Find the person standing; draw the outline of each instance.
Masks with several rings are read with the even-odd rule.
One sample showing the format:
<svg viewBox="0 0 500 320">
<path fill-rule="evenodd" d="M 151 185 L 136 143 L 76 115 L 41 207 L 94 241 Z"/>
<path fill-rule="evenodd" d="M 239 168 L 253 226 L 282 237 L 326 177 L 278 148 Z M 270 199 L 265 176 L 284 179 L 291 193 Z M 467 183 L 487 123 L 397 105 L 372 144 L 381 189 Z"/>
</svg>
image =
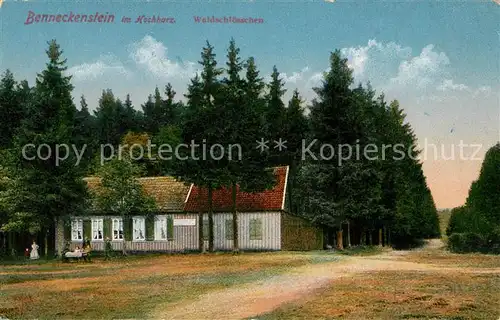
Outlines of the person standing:
<svg viewBox="0 0 500 320">
<path fill-rule="evenodd" d="M 31 260 L 35 260 L 39 259 L 38 249 L 39 247 L 34 240 L 32 244 L 32 249 L 30 254 L 30 258 Z"/>
</svg>

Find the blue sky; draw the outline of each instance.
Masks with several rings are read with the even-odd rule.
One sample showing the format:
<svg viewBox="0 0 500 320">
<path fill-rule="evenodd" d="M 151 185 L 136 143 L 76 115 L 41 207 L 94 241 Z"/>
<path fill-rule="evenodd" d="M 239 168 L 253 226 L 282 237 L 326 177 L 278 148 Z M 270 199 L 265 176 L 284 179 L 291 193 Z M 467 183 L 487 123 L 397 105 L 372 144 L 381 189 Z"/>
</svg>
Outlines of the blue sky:
<svg viewBox="0 0 500 320">
<path fill-rule="evenodd" d="M 421 143 L 443 144 L 447 152 L 462 140 L 467 144 L 480 143 L 484 145 L 478 156 L 482 156 L 487 148 L 499 140 L 500 6 L 491 1 L 465 1 L 456 3 L 431 1 L 413 2 L 338 1 L 334 3 L 318 1 L 282 3 L 263 1 L 200 4 L 195 2 L 122 2 L 110 4 L 60 2 L 14 1 L 6 0 L 0 10 L 1 33 L 0 44 L 0 70 L 11 69 L 18 78 L 27 79 L 33 84 L 35 74 L 44 68 L 46 42 L 55 37 L 64 51 L 75 88 L 74 96 L 76 104 L 84 93 L 91 108 L 95 108 L 101 90 L 111 88 L 119 98 L 129 92 L 137 109 L 157 85 L 161 88 L 170 81 L 179 95 L 183 93 L 190 76 L 196 71 L 201 49 L 207 39 L 215 46 L 220 64 L 224 63 L 229 38 L 234 37 L 243 57 L 254 56 L 263 76 L 268 76 L 275 63 L 287 82 L 289 92 L 297 87 L 307 101 L 315 97 L 311 87 L 317 84 L 323 71 L 327 69 L 330 50 L 341 49 L 354 71 L 356 81 L 371 81 L 374 88 L 385 93 L 388 99 L 399 99 Z M 431 159 L 424 162 L 424 169 L 439 207 L 449 207 L 463 203 L 471 181 L 477 177 L 480 161 L 448 161 Z M 38 14 L 65 14 L 72 11 L 76 14 L 110 13 L 115 15 L 115 24 L 87 23 L 42 23 L 24 24 L 30 10 Z M 195 24 L 194 16 L 230 16 L 263 18 L 264 24 Z M 134 24 L 138 15 L 174 17 L 176 24 Z M 132 23 L 126 24 L 120 22 L 122 16 L 132 17 Z"/>
</svg>

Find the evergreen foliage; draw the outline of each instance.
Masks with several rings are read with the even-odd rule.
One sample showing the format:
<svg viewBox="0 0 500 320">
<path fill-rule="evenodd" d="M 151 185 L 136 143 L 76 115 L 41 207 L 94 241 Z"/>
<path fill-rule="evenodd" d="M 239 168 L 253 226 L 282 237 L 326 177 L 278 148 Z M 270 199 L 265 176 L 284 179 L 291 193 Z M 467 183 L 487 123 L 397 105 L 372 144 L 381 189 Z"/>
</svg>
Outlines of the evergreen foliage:
<svg viewBox="0 0 500 320">
<path fill-rule="evenodd" d="M 500 143 L 497 143 L 486 152 L 483 162 L 478 180 L 474 181 L 469 189 L 469 193 L 465 206 L 453 208 L 446 232 L 449 237 L 449 249 L 456 252 L 483 252 L 500 253 Z"/>
<path fill-rule="evenodd" d="M 394 246 L 406 246 L 416 243 L 419 239 L 440 236 L 437 212 L 420 163 L 415 157 L 418 153 L 417 140 L 398 101 L 386 102 L 383 95 L 376 96 L 370 85 L 354 87 L 352 71 L 338 50 L 330 54 L 330 68 L 315 91 L 318 97 L 307 107 L 296 89 L 287 104 L 284 100 L 284 82 L 275 65 L 269 83 L 264 83 L 254 58 L 243 59 L 235 42 L 231 38 L 224 67 L 219 67 L 213 47 L 207 42 L 201 53 L 200 72 L 192 78 L 187 89 L 185 104 L 176 100 L 176 93 L 171 84 L 166 84 L 163 94 L 158 86 L 137 111 L 129 94 L 122 101 L 109 89 L 104 90 L 96 106 L 81 96 L 79 110 L 73 104 L 71 78 L 65 75 L 66 63 L 56 42 L 51 40 L 47 53 L 49 61 L 32 88 L 24 81 L 17 82 L 10 71 L 6 71 L 0 80 L 0 111 L 4 117 L 0 122 L 0 224 L 3 230 L 29 230 L 33 233 L 52 227 L 56 219 L 98 211 L 125 217 L 155 210 L 151 200 L 143 194 L 136 181 L 139 176 L 173 175 L 188 183 L 193 183 L 208 190 L 209 250 L 213 250 L 213 228 L 212 191 L 224 187 L 233 189 L 233 224 L 237 223 L 238 215 L 235 194 L 237 187 L 245 191 L 260 191 L 272 187 L 275 182 L 270 168 L 280 165 L 289 165 L 287 209 L 308 219 L 318 225 L 339 230 L 346 220 L 356 224 L 369 234 L 369 243 L 374 230 L 386 229 Z M 488 151 L 478 182 L 472 185 L 466 207 L 454 210 L 448 232 L 451 239 L 460 238 L 452 234 L 471 232 L 480 236 L 486 247 L 499 237 L 500 206 L 499 145 Z M 160 158 L 153 150 L 153 159 L 134 160 L 126 155 L 123 160 L 113 159 L 102 166 L 99 160 L 102 145 L 112 145 L 117 152 L 119 143 L 147 145 L 149 139 L 156 145 L 167 144 L 174 146 L 169 159 Z M 47 154 L 47 160 L 28 160 L 22 156 L 23 147 L 30 143 L 37 145 L 45 143 L 55 149 L 56 144 L 74 144 L 80 148 L 86 146 L 86 152 L 81 164 L 76 167 L 73 153 L 61 163 Z M 211 145 L 222 144 L 226 153 L 219 159 L 192 156 L 190 147 L 178 149 L 181 160 L 175 158 L 175 146 L 184 143 L 190 146 L 194 141 L 199 152 L 203 143 L 209 153 Z M 88 195 L 82 178 L 91 173 L 102 177 L 103 187 L 100 194 Z M 268 152 L 262 152 L 254 147 L 261 138 L 270 140 Z M 280 151 L 274 148 L 273 141 L 281 138 L 287 148 Z M 316 139 L 311 150 L 318 160 L 301 151 Z M 232 159 L 228 160 L 229 145 L 241 146 L 241 160 L 237 146 L 232 148 Z M 27 157 L 36 156 L 35 149 L 27 149 Z M 466 243 L 474 243 L 478 239 L 468 236 Z M 362 151 L 367 149 L 377 149 L 365 156 Z M 321 145 L 334 146 L 334 153 L 329 157 L 332 150 Z M 200 233 L 203 228 L 203 220 L 200 215 Z M 200 251 L 205 246 L 200 236 Z M 238 243 L 234 241 L 234 250 L 238 251 Z M 104 156 L 111 156 L 110 148 Z M 355 156 L 359 148 L 362 156 Z"/>
</svg>

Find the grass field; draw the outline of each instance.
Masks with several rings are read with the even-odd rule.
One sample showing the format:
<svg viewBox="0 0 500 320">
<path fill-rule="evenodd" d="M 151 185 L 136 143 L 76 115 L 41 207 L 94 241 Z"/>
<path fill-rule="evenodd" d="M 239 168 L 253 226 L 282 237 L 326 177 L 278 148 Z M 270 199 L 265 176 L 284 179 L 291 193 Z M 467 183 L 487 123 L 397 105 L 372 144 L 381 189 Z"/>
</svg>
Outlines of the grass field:
<svg viewBox="0 0 500 320">
<path fill-rule="evenodd" d="M 106 262 L 99 259 L 90 264 L 82 263 L 42 263 L 23 265 L 4 265 L 0 270 L 0 315 L 12 319 L 21 318 L 26 319 L 81 318 L 79 319 L 144 318 L 159 303 L 171 302 L 194 297 L 200 294 L 269 277 L 299 266 L 335 261 L 336 257 L 309 253 L 279 253 L 247 253 L 236 256 L 229 254 L 186 255 L 168 255 L 148 257 L 134 257 Z"/>
<path fill-rule="evenodd" d="M 359 248 L 341 253 L 321 252 L 290 252 L 227 254 L 134 256 L 110 261 L 96 260 L 92 263 L 73 263 L 45 262 L 0 266 L 0 318 L 20 319 L 123 319 L 168 318 L 169 313 L 181 314 L 189 307 L 195 310 L 181 319 L 200 319 L 196 311 L 209 304 L 215 309 L 216 319 L 236 319 L 227 312 L 237 307 L 259 319 L 487 319 L 498 320 L 500 313 L 500 256 L 470 254 L 462 255 L 447 253 L 440 245 L 407 252 L 395 252 L 379 248 Z M 303 284 L 321 284 L 308 292 Z M 287 286 L 294 281 L 296 286 Z M 293 297 L 288 288 L 294 291 Z"/>
<path fill-rule="evenodd" d="M 440 247 L 421 250 L 416 250 L 395 260 L 422 264 L 437 268 L 423 271 L 394 270 L 361 273 L 354 277 L 347 277 L 332 281 L 330 285 L 319 290 L 313 295 L 302 301 L 285 305 L 270 313 L 254 318 L 263 320 L 300 319 L 308 318 L 321 319 L 448 319 L 460 320 L 469 319 L 499 320 L 500 316 L 500 255 L 464 254 L 452 254 Z"/>
<path fill-rule="evenodd" d="M 257 319 L 304 319 L 308 318 L 321 319 L 455 319 L 485 319 L 497 320 L 500 315 L 500 300 L 498 290 L 500 286 L 500 275 L 481 274 L 475 275 L 465 275 L 458 273 L 442 274 L 408 271 L 383 271 L 361 275 L 355 278 L 347 278 L 336 281 L 330 285 L 302 303 L 287 305 L 273 312 Z"/>
</svg>

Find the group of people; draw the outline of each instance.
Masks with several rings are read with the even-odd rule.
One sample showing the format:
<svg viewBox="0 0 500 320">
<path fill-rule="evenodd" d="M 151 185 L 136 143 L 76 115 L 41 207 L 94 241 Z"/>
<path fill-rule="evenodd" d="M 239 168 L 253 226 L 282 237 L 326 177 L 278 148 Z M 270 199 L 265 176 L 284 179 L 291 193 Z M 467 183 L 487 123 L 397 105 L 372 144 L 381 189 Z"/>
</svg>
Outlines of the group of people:
<svg viewBox="0 0 500 320">
<path fill-rule="evenodd" d="M 74 253 L 79 253 L 86 254 L 90 253 L 91 250 L 90 241 L 87 241 L 83 247 L 81 248 L 78 246 L 75 247 Z"/>
<path fill-rule="evenodd" d="M 65 259 L 70 258 L 78 258 L 76 259 L 83 258 L 89 261 L 90 257 L 90 253 L 92 249 L 89 240 L 85 240 L 83 247 L 81 248 L 77 245 L 73 251 L 66 251 L 63 256 Z"/>
<path fill-rule="evenodd" d="M 88 256 L 92 249 L 89 240 L 87 240 L 82 248 L 78 246 L 76 246 L 74 251 L 70 251 L 65 253 L 66 256 Z M 38 260 L 40 257 L 38 251 L 39 247 L 35 240 L 33 240 L 33 242 L 31 246 L 31 252 L 28 247 L 25 250 L 25 256 L 30 258 L 32 260 Z"/>
</svg>

